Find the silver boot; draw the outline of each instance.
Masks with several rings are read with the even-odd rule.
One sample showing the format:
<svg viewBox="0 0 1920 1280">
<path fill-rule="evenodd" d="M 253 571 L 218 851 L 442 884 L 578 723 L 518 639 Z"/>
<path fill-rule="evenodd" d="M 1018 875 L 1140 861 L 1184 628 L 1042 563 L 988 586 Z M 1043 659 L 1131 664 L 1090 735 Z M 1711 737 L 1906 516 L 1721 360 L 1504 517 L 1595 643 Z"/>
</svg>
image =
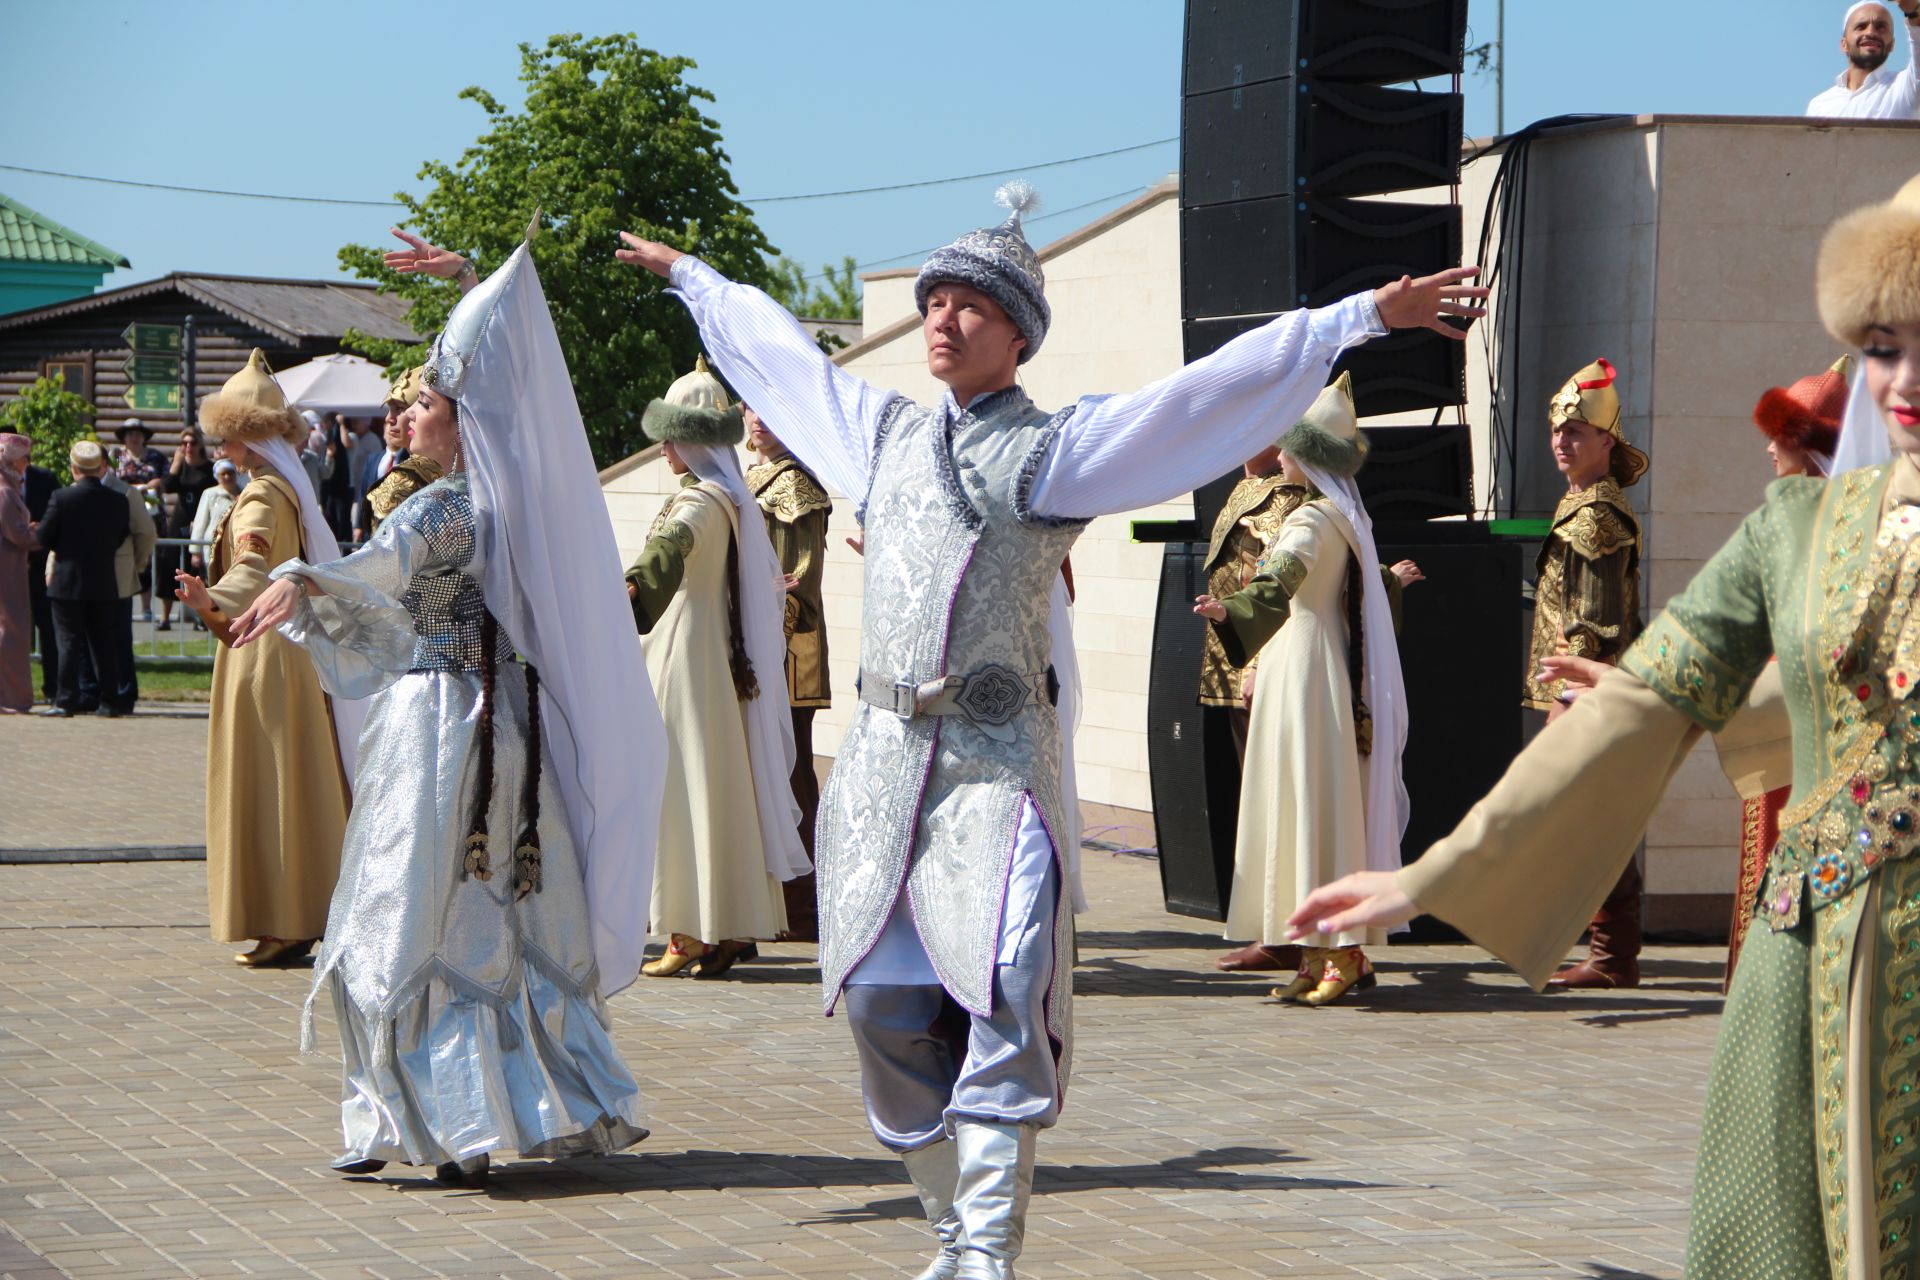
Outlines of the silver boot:
<svg viewBox="0 0 1920 1280">
<path fill-rule="evenodd" d="M 962 1238 L 961 1225 L 954 1206 L 958 1167 L 955 1142 L 941 1139 L 925 1147 L 902 1154 L 902 1159 L 926 1213 L 929 1226 L 938 1241 L 938 1249 L 927 1267 L 913 1280 L 954 1280 L 959 1264 Z"/>
<path fill-rule="evenodd" d="M 1014 1280 L 1013 1261 L 1021 1252 L 1035 1166 L 1037 1126 L 960 1120 L 954 1127 L 959 1172 L 954 1202 L 964 1236 L 963 1249 L 954 1280 Z"/>
</svg>

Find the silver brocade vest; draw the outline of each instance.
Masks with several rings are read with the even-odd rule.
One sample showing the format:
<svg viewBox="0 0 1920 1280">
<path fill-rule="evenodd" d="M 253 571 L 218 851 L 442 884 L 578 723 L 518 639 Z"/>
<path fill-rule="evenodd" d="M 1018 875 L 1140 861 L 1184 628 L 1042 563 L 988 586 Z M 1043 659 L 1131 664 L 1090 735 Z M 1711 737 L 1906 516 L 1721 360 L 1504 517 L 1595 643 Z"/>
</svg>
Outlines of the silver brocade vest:
<svg viewBox="0 0 1920 1280">
<path fill-rule="evenodd" d="M 858 702 L 821 803 L 817 843 L 822 977 L 829 1011 L 846 977 L 879 939 L 904 883 L 919 935 L 943 985 L 961 1005 L 981 1014 L 990 1010 L 1003 904 L 1023 797 L 1030 797 L 1050 830 L 1058 831 L 1059 747 L 1057 715 L 1050 699 L 1029 700 L 996 735 L 957 715 L 907 718 Z M 1044 414 L 1016 387 L 984 397 L 948 426 L 942 413 L 897 398 L 884 409 L 876 435 L 869 491 L 860 513 L 865 542 L 861 669 L 917 683 L 999 664 L 1020 673 L 1043 673 L 1050 663 L 1049 606 L 1053 578 L 1086 522 L 1034 517 L 1027 504 L 1032 478 L 1068 412 Z M 1065 1024 L 1071 965 L 1059 963 L 1050 1020 L 1059 1036 Z M 1071 920 L 1069 893 L 1058 893 L 1057 941 Z"/>
</svg>

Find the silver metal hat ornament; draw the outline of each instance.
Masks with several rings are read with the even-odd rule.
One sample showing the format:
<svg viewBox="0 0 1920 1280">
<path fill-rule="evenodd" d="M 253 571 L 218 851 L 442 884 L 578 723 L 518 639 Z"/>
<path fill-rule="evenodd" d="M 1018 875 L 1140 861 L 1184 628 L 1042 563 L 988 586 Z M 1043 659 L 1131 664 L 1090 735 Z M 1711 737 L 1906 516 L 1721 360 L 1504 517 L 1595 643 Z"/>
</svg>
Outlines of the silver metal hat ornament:
<svg viewBox="0 0 1920 1280">
<path fill-rule="evenodd" d="M 495 309 L 524 254 L 509 256 L 508 262 L 463 296 L 449 315 L 442 330 L 435 340 L 422 374 L 423 380 L 441 394 L 455 400 L 460 399 L 470 364 Z M 539 228 L 541 212 L 537 207 L 525 231 L 524 242 L 530 244 Z"/>
</svg>

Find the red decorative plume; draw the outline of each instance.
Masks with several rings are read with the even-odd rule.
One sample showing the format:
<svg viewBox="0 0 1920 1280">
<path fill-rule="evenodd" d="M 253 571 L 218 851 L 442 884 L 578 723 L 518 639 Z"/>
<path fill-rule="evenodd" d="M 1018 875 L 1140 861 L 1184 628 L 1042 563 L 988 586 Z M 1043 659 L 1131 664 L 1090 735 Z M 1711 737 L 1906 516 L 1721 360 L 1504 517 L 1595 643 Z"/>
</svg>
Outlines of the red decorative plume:
<svg viewBox="0 0 1920 1280">
<path fill-rule="evenodd" d="M 1614 366 L 1603 357 L 1594 362 L 1604 371 L 1604 377 L 1599 379 L 1577 381 L 1576 386 L 1582 391 L 1596 389 L 1613 385 L 1618 373 Z"/>
</svg>

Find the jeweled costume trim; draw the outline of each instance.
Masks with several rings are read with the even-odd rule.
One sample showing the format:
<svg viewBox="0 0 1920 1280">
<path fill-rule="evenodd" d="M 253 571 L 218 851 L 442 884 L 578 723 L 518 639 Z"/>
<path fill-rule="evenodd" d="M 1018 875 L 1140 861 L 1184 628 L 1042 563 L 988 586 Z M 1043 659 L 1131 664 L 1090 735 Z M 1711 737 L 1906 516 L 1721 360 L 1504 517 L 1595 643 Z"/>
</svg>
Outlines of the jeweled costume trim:
<svg viewBox="0 0 1920 1280">
<path fill-rule="evenodd" d="M 1833 479 L 1777 481 L 1765 506 L 1631 650 L 1622 665 L 1709 731 L 1720 727 L 1740 706 L 1770 644 L 1777 650 L 1794 717 L 1795 781 L 1731 990 L 1703 1135 L 1689 1276 L 1745 1276 L 1808 1275 L 1806 1253 L 1817 1248 L 1834 1278 L 1862 1266 L 1883 1277 L 1919 1276 L 1915 1145 L 1920 1137 L 1920 858 L 1920 706 L 1908 696 L 1915 674 L 1907 663 L 1920 596 L 1920 510 L 1896 504 L 1882 517 L 1889 470 L 1877 467 Z M 1755 1207 L 1733 1188 L 1764 1184 L 1780 1187 L 1774 1269 L 1755 1268 Z M 1791 1135 L 1804 1122 L 1810 1127 L 1813 1186 L 1802 1189 L 1793 1156 L 1767 1152 L 1760 1134 Z M 1805 1241 L 1799 1213 L 1815 1218 L 1815 1243 Z"/>
</svg>

